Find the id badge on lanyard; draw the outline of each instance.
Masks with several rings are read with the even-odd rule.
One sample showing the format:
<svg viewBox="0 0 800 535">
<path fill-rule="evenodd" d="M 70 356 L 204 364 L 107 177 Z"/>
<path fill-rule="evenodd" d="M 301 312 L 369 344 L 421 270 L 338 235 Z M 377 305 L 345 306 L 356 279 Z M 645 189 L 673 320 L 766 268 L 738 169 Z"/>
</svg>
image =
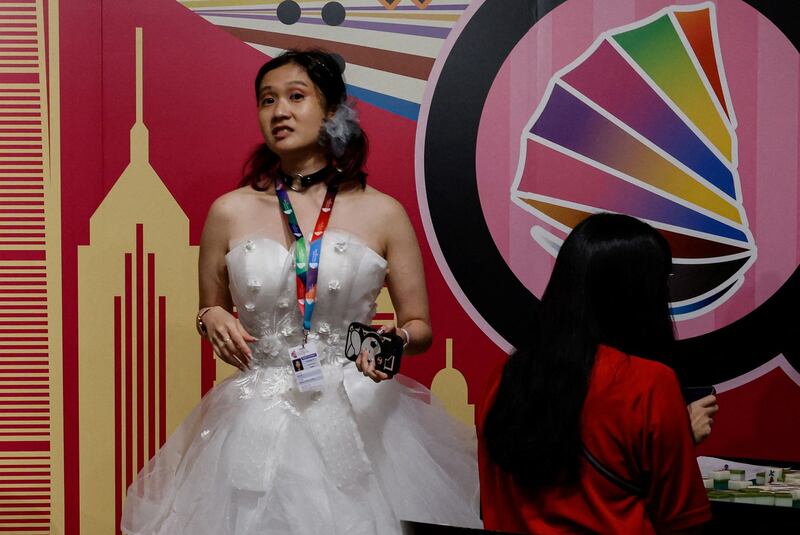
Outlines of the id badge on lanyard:
<svg viewBox="0 0 800 535">
<path fill-rule="evenodd" d="M 289 357 L 298 387 L 301 392 L 320 390 L 324 384 L 324 378 L 320 359 L 315 344 L 309 343 L 289 349 Z"/>
<path fill-rule="evenodd" d="M 310 243 L 307 248 L 307 242 L 300 228 L 294 211 L 283 183 L 277 180 L 275 187 L 281 210 L 296 241 L 295 252 L 295 260 L 297 299 L 299 309 L 303 317 L 303 344 L 289 349 L 288 356 L 300 391 L 319 390 L 325 383 L 320 359 L 316 346 L 306 342 L 311 327 L 311 320 L 316 299 L 316 285 L 320 259 L 322 238 L 327 227 L 338 188 L 334 185 L 329 185 L 314 230 Z"/>
</svg>

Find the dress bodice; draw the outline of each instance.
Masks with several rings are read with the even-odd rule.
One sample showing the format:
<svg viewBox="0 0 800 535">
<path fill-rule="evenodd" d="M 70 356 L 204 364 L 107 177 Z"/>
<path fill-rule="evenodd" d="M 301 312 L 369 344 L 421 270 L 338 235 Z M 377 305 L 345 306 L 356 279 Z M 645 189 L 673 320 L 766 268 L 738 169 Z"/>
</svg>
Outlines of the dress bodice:
<svg viewBox="0 0 800 535">
<path fill-rule="evenodd" d="M 248 332 L 260 339 L 252 345 L 255 366 L 284 366 L 286 348 L 300 344 L 302 340 L 302 319 L 297 302 L 294 245 L 287 250 L 281 243 L 266 237 L 253 237 L 237 243 L 226 256 L 230 290 L 242 324 Z M 317 282 L 317 294 L 309 340 L 316 342 L 323 364 L 344 362 L 344 346 L 347 327 L 353 321 L 369 323 L 376 310 L 375 301 L 384 282 L 387 268 L 387 261 L 360 239 L 350 233 L 336 229 L 328 229 L 322 238 L 320 264 Z"/>
</svg>

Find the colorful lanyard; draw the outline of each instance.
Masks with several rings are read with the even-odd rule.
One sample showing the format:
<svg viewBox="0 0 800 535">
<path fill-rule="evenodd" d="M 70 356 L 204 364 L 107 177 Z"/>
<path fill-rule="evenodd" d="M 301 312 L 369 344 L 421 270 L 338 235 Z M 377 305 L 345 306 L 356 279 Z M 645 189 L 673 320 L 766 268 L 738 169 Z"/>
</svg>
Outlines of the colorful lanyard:
<svg viewBox="0 0 800 535">
<path fill-rule="evenodd" d="M 281 181 L 276 181 L 276 193 L 279 199 L 281 210 L 285 216 L 289 227 L 296 240 L 295 255 L 297 299 L 300 311 L 303 316 L 304 338 L 304 345 L 308 333 L 311 328 L 311 319 L 314 309 L 316 293 L 316 284 L 321 253 L 321 247 L 322 237 L 329 222 L 338 187 L 329 184 L 314 230 L 308 249 L 306 243 L 284 185 Z"/>
</svg>

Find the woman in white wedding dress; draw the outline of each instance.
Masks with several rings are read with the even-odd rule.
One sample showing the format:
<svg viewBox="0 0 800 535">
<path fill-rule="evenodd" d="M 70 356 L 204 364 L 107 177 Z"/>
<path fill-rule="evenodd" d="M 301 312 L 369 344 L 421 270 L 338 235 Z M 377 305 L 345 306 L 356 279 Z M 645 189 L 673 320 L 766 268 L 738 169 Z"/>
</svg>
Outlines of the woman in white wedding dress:
<svg viewBox="0 0 800 535">
<path fill-rule="evenodd" d="M 201 242 L 199 330 L 209 338 L 220 358 L 242 370 L 210 391 L 128 489 L 121 529 L 129 535 L 399 534 L 401 519 L 466 526 L 481 526 L 476 509 L 478 484 L 474 432 L 451 420 L 423 386 L 399 375 L 393 379 L 380 371 L 365 351 L 353 365 L 344 356 L 346 330 L 351 322 L 369 323 L 375 312 L 375 299 L 386 281 L 397 316 L 397 325 L 387 329 L 403 338 L 405 355 L 423 352 L 431 345 L 431 332 L 421 256 L 413 230 L 400 203 L 368 186 L 362 169 L 368 144 L 347 99 L 340 66 L 326 53 L 289 51 L 264 65 L 256 78 L 259 118 L 265 143 L 253 156 L 241 188 L 220 197 L 210 210 Z M 322 370 L 300 378 L 311 388 L 302 392 L 294 370 Z M 298 351 L 306 355 L 302 366 L 292 361 Z"/>
</svg>

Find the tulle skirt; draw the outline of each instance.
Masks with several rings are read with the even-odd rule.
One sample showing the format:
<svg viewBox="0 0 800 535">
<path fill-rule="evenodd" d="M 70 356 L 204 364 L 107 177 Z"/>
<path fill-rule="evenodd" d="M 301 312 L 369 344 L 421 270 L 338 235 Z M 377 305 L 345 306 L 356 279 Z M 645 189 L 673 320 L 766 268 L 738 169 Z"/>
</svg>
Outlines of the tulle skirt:
<svg viewBox="0 0 800 535">
<path fill-rule="evenodd" d="M 479 528 L 478 481 L 474 431 L 451 419 L 426 388 L 403 376 L 377 384 L 360 375 L 352 364 L 344 366 L 326 366 L 326 385 L 321 393 L 299 393 L 293 386 L 293 377 L 285 368 L 263 368 L 240 373 L 212 389 L 175 432 L 129 488 L 122 519 L 122 532 L 131 535 L 199 535 L 330 534 L 367 535 L 400 533 L 400 519 Z"/>
</svg>

